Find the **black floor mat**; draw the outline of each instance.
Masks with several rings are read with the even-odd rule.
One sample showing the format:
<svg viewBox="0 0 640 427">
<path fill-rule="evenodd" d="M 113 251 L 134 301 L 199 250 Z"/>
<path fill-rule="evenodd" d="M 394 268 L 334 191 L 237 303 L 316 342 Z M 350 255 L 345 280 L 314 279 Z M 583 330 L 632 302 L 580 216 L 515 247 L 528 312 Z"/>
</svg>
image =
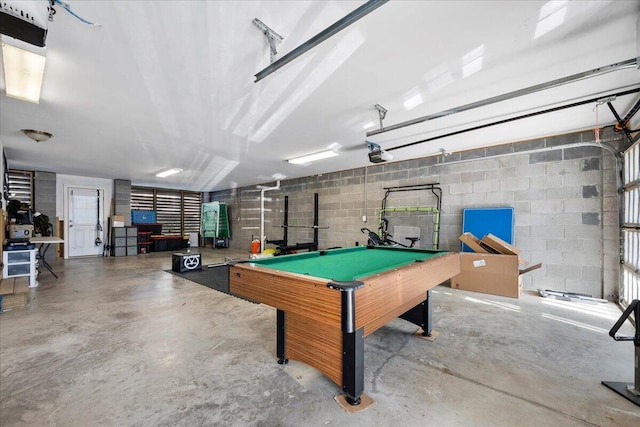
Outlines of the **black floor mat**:
<svg viewBox="0 0 640 427">
<path fill-rule="evenodd" d="M 203 266 L 202 270 L 191 271 L 182 273 L 171 270 L 164 270 L 164 271 L 181 277 L 215 290 L 255 303 L 255 302 L 234 294 L 229 291 L 229 265 L 216 265 L 218 266 L 211 267 Z"/>
</svg>

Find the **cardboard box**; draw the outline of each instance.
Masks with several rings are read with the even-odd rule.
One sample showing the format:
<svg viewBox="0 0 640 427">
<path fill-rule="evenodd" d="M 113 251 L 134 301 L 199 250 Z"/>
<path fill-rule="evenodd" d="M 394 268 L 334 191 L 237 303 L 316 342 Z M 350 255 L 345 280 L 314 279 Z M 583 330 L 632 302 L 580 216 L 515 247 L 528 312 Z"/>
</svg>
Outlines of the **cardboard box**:
<svg viewBox="0 0 640 427">
<path fill-rule="evenodd" d="M 480 240 L 476 236 L 469 232 L 464 232 L 459 238 L 460 241 L 470 247 L 474 252 L 479 253 L 488 253 L 480 244 Z"/>
<path fill-rule="evenodd" d="M 29 277 L 23 277 L 15 277 L 14 280 L 14 292 L 15 294 L 24 293 L 29 293 L 30 291 L 29 285 L 30 283 Z"/>
<path fill-rule="evenodd" d="M 518 257 L 519 264 L 526 267 L 529 263 L 520 256 L 521 250 L 509 244 L 503 240 L 492 234 L 487 234 L 481 239 L 481 243 L 483 243 L 488 246 L 494 249 L 499 253 L 509 255 L 514 255 Z"/>
<path fill-rule="evenodd" d="M 111 217 L 112 221 L 112 227 L 117 228 L 125 227 L 124 226 L 124 216 L 121 216 L 115 215 Z"/>
<path fill-rule="evenodd" d="M 461 273 L 451 279 L 451 288 L 472 291 L 515 298 L 519 298 L 522 284 L 522 275 L 530 271 L 540 268 L 542 264 L 536 264 L 526 269 L 520 270 L 518 256 L 513 255 L 478 253 L 460 253 Z"/>
<path fill-rule="evenodd" d="M 22 293 L 29 293 L 29 277 L 23 277 L 13 277 L 0 279 L 0 295 L 6 295 Z"/>
<path fill-rule="evenodd" d="M 490 233 L 481 238 L 481 242 L 493 248 L 500 253 L 504 254 L 513 255 L 519 255 L 522 251 L 514 246 L 513 246 L 501 239 L 494 235 Z"/>
<path fill-rule="evenodd" d="M 15 278 L 6 278 L 0 280 L 0 311 L 2 311 L 14 307 L 24 306 L 28 304 L 29 300 L 29 277 L 17 277 Z"/>
<path fill-rule="evenodd" d="M 26 306 L 28 304 L 28 300 L 29 294 L 27 293 L 18 293 L 16 294 L 9 294 L 0 296 L 1 297 L 0 306 L 0 312 L 14 307 Z"/>
<path fill-rule="evenodd" d="M 459 240 L 465 244 L 475 252 L 478 253 L 488 253 L 499 254 L 500 251 L 492 247 L 476 237 L 476 236 L 469 232 L 466 232 L 459 236 Z"/>
<path fill-rule="evenodd" d="M 528 266 L 528 262 L 522 258 L 520 249 L 491 234 L 487 234 L 481 239 L 468 232 L 463 234 L 458 238 L 476 253 L 465 252 L 460 254 L 461 273 L 451 279 L 451 288 L 517 298 L 519 297 L 522 285 L 522 275 L 530 271 L 541 268 L 542 264 L 536 264 L 525 269 L 520 269 L 518 265 Z"/>
<path fill-rule="evenodd" d="M 6 278 L 8 279 L 1 279 L 0 282 L 0 295 L 14 294 L 14 284 L 12 279 L 10 278 Z"/>
</svg>

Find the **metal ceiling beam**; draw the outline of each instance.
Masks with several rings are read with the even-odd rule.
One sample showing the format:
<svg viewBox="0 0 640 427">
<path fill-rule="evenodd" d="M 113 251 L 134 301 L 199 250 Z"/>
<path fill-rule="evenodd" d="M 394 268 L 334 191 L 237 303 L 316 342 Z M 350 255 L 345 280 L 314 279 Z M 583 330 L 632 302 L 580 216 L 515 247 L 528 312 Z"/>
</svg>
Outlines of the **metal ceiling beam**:
<svg viewBox="0 0 640 427">
<path fill-rule="evenodd" d="M 634 142 L 633 136 L 631 134 L 628 128 L 627 127 L 627 122 L 623 122 L 622 118 L 619 115 L 612 104 L 610 100 L 609 102 L 608 100 L 607 105 L 617 121 L 618 126 L 619 126 L 624 133 L 627 138 L 629 142 L 629 146 L 631 146 Z"/>
<path fill-rule="evenodd" d="M 584 79 L 593 77 L 622 69 L 634 67 L 638 64 L 638 58 L 634 58 L 628 60 L 608 65 L 547 82 L 503 94 L 454 108 L 407 121 L 381 129 L 370 131 L 366 133 L 367 137 L 429 121 L 434 119 L 452 115 L 469 110 L 512 99 L 537 92 L 575 82 Z"/>
<path fill-rule="evenodd" d="M 638 99 L 634 105 L 623 119 L 623 122 L 626 123 L 630 121 L 633 117 L 640 109 L 640 99 Z"/>
<path fill-rule="evenodd" d="M 330 26 L 290 52 L 274 62 L 267 67 L 255 74 L 256 82 L 261 80 L 293 60 L 355 22 L 389 1 L 390 0 L 369 0 L 369 1 Z"/>
<path fill-rule="evenodd" d="M 525 114 L 472 127 L 416 141 L 389 148 L 385 148 L 384 151 L 390 151 L 413 146 L 427 142 L 472 131 L 490 127 L 540 115 L 558 111 L 579 106 L 596 102 L 602 99 L 604 97 L 601 96 L 576 102 L 531 113 Z M 613 96 L 618 97 L 640 92 L 640 87 L 611 94 L 606 96 Z"/>
</svg>

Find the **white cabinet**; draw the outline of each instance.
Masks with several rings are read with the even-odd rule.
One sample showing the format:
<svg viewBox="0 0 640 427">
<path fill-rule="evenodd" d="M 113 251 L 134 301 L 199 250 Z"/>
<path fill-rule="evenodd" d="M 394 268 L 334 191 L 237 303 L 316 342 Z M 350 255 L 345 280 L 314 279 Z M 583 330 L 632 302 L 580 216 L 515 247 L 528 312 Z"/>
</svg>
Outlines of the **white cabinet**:
<svg viewBox="0 0 640 427">
<path fill-rule="evenodd" d="M 36 264 L 36 249 L 31 250 L 23 250 L 3 251 L 3 261 L 4 265 L 3 270 L 3 278 L 7 278 L 27 276 L 29 277 L 29 287 L 37 287 L 36 277 L 37 273 Z"/>
</svg>

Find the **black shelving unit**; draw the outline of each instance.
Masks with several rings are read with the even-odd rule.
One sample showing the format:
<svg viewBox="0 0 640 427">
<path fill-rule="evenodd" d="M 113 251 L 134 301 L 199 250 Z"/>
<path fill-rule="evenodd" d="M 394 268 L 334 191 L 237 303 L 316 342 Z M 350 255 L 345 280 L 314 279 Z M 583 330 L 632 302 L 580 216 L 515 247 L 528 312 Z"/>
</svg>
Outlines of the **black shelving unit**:
<svg viewBox="0 0 640 427">
<path fill-rule="evenodd" d="M 137 229 L 137 249 L 138 253 L 148 253 L 154 250 L 151 237 L 153 235 L 162 235 L 162 224 L 158 223 L 137 223 L 133 224 Z"/>
</svg>

